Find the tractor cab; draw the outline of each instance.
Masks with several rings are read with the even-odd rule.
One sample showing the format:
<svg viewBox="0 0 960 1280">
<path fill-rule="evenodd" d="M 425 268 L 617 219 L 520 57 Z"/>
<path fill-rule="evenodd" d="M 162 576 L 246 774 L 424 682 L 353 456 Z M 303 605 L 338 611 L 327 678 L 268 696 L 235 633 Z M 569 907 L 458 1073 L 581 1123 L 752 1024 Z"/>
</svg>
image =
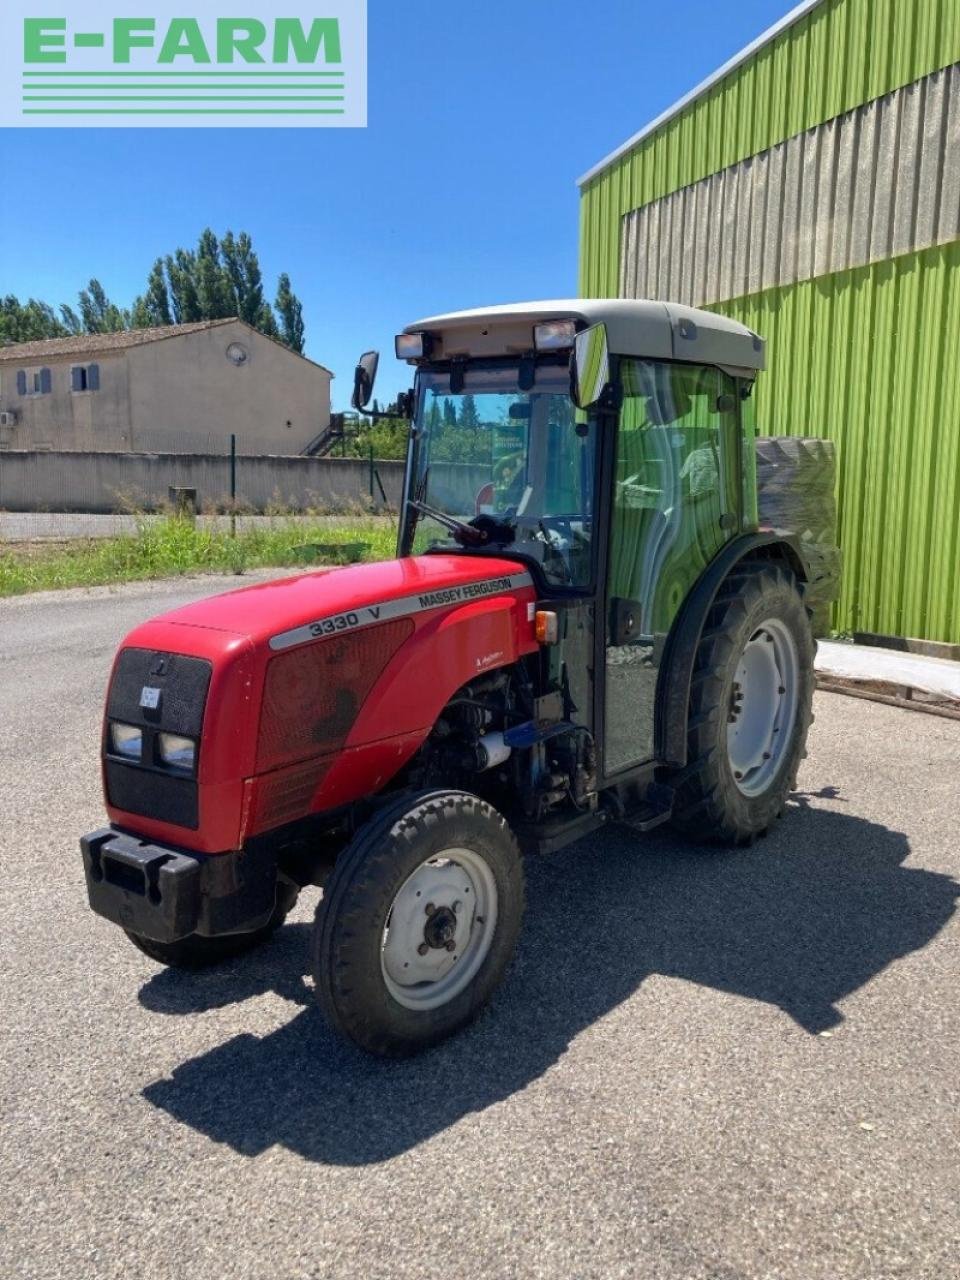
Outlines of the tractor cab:
<svg viewBox="0 0 960 1280">
<path fill-rule="evenodd" d="M 398 555 L 436 553 L 515 558 L 530 570 L 541 598 L 558 617 L 555 682 L 575 691 L 576 715 L 597 741 L 604 780 L 670 753 L 665 722 L 658 742 L 657 683 L 668 637 L 689 592 L 727 543 L 756 528 L 752 426 L 747 399 L 764 358 L 763 341 L 749 329 L 724 317 L 669 303 L 619 300 L 567 300 L 457 312 L 415 322 L 396 338 L 396 354 L 415 369 L 414 388 L 402 401 L 412 418 Z M 375 364 L 369 352 L 358 368 L 354 404 L 361 411 L 370 397 Z"/>
</svg>

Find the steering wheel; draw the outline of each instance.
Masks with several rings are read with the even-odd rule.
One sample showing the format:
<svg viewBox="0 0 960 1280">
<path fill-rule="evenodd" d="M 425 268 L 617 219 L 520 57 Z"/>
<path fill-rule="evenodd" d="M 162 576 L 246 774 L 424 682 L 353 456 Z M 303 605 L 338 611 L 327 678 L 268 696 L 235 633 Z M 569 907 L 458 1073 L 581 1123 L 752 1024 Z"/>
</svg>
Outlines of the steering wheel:
<svg viewBox="0 0 960 1280">
<path fill-rule="evenodd" d="M 549 535 L 550 544 L 556 546 L 552 534 L 563 539 L 570 548 L 585 540 L 584 533 L 574 529 L 573 524 L 575 519 L 581 522 L 585 528 L 589 529 L 590 521 L 583 517 L 566 515 L 568 516 L 546 516 L 539 518 L 536 523 L 540 532 Z"/>
<path fill-rule="evenodd" d="M 575 545 L 575 536 L 570 517 L 531 517 L 524 521 L 536 540 L 544 547 L 545 564 L 548 559 L 555 565 L 562 568 L 563 576 L 568 584 L 574 581 L 572 570 L 567 558 L 569 551 Z"/>
<path fill-rule="evenodd" d="M 555 533 L 570 544 L 574 541 L 574 534 L 571 517 L 563 516 L 545 517 L 541 520 L 541 524 L 546 531 L 551 534 Z"/>
</svg>

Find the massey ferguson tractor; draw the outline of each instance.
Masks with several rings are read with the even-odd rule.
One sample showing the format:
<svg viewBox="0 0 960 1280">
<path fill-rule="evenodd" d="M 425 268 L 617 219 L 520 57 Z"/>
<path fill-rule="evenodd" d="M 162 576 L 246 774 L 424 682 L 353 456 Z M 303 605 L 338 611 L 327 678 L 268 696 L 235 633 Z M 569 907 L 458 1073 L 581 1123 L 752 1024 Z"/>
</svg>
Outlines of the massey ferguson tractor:
<svg viewBox="0 0 960 1280">
<path fill-rule="evenodd" d="M 473 1019 L 501 981 L 517 942 L 524 905 L 523 855 L 550 852 L 617 822 L 642 833 L 667 823 L 697 843 L 749 844 L 781 816 L 805 749 L 813 687 L 812 611 L 823 604 L 800 539 L 758 525 L 751 389 L 765 359 L 761 337 L 720 315 L 653 301 L 566 300 L 451 313 L 410 325 L 396 340 L 396 354 L 414 369 L 414 387 L 399 398 L 410 428 L 396 560 L 299 575 L 230 592 L 164 614 L 126 636 L 109 682 L 102 738 L 103 781 L 110 825 L 81 840 L 90 905 L 162 965 L 195 966 L 223 960 L 257 945 L 282 923 L 305 885 L 323 886 L 311 943 L 318 1004 L 332 1025 L 368 1052 L 402 1056 L 432 1045 Z M 372 398 L 378 355 L 370 351 L 355 371 L 354 406 L 362 411 Z"/>
</svg>

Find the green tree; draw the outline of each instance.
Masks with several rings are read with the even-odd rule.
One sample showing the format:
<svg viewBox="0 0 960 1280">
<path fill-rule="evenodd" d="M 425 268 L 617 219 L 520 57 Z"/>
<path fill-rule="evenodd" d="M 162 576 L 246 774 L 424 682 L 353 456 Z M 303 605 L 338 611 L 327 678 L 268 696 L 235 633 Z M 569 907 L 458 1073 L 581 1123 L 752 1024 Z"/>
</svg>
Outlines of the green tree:
<svg viewBox="0 0 960 1280">
<path fill-rule="evenodd" d="M 472 430 L 478 427 L 480 423 L 475 401 L 475 397 L 468 393 L 464 395 L 461 406 L 459 420 L 461 428 Z"/>
<path fill-rule="evenodd" d="M 172 312 L 175 323 L 189 323 L 203 319 L 200 308 L 196 282 L 196 259 L 193 253 L 178 248 L 173 254 L 166 257 L 165 262 Z"/>
<path fill-rule="evenodd" d="M 81 318 L 84 331 L 88 333 L 105 333 L 121 331 L 129 326 L 129 314 L 110 301 L 102 285 L 96 278 L 91 278 L 87 288 L 80 291 L 78 298 Z"/>
<path fill-rule="evenodd" d="M 135 299 L 130 311 L 130 329 L 141 329 L 152 327 L 146 300 L 143 295 L 138 295 Z"/>
<path fill-rule="evenodd" d="M 151 325 L 161 326 L 173 323 L 168 288 L 164 273 L 164 266 L 162 258 L 156 258 L 148 279 L 145 300 L 145 309 Z"/>
<path fill-rule="evenodd" d="M 260 329 L 265 307 L 261 270 L 258 257 L 253 249 L 251 237 L 245 231 L 236 236 L 229 229 L 222 241 L 225 273 L 229 281 L 233 306 L 232 314 Z M 271 313 L 273 332 L 276 332 L 276 323 Z"/>
<path fill-rule="evenodd" d="M 368 457 L 372 446 L 374 459 L 404 459 L 406 455 L 409 425 L 406 419 L 388 416 L 372 422 L 360 438 L 362 447 L 361 456 Z"/>
<path fill-rule="evenodd" d="M 279 339 L 280 335 L 273 311 L 267 303 L 263 303 L 261 309 L 258 319 L 254 326 L 261 332 L 267 336 L 272 338 Z"/>
<path fill-rule="evenodd" d="M 220 241 L 211 228 L 204 228 L 194 251 L 180 247 L 153 262 L 144 293 L 137 296 L 128 310 L 112 302 L 96 277 L 78 295 L 78 311 L 63 303 L 58 317 L 52 305 L 33 299 L 23 303 L 13 294 L 0 299 L 0 341 L 16 342 L 81 333 L 105 333 L 121 330 L 225 318 L 236 316 L 302 355 L 304 343 L 303 305 L 293 291 L 288 273 L 280 274 L 274 308 L 265 298 L 260 264 L 249 233 L 227 231 Z"/>
<path fill-rule="evenodd" d="M 66 326 L 58 319 L 51 305 L 31 298 L 22 304 L 14 294 L 0 298 L 0 342 L 13 343 L 65 336 L 68 332 Z"/>
<path fill-rule="evenodd" d="M 194 259 L 195 263 L 195 282 L 200 318 L 206 320 L 226 318 L 237 314 L 230 278 L 221 259 L 221 247 L 211 228 L 206 228 L 201 234 Z"/>
<path fill-rule="evenodd" d="M 83 330 L 82 322 L 78 314 L 68 304 L 61 304 L 59 309 L 61 317 L 62 323 L 68 334 L 73 335 L 80 334 Z"/>
<path fill-rule="evenodd" d="M 277 295 L 275 301 L 275 308 L 280 321 L 280 339 L 295 352 L 302 354 L 304 345 L 304 327 L 301 302 L 292 291 L 289 276 L 283 272 L 279 278 Z"/>
</svg>

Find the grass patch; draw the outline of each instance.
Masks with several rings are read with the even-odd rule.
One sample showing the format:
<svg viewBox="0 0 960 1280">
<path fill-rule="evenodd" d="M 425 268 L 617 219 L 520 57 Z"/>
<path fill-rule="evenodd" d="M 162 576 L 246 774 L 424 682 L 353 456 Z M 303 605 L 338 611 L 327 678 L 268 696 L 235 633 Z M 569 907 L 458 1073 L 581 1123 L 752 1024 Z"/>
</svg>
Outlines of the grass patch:
<svg viewBox="0 0 960 1280">
<path fill-rule="evenodd" d="M 394 557 L 396 536 L 394 521 L 382 518 L 341 519 L 335 522 L 278 516 L 253 528 L 243 528 L 232 537 L 227 529 L 195 525 L 188 520 L 168 517 L 138 520 L 136 533 L 100 538 L 88 538 L 54 546 L 38 544 L 7 544 L 0 552 L 0 596 L 23 594 L 31 591 L 90 586 L 170 577 L 199 572 L 241 574 L 246 570 L 270 566 L 309 566 L 297 550 L 307 544 L 368 543 L 363 560 L 382 560 Z"/>
</svg>

